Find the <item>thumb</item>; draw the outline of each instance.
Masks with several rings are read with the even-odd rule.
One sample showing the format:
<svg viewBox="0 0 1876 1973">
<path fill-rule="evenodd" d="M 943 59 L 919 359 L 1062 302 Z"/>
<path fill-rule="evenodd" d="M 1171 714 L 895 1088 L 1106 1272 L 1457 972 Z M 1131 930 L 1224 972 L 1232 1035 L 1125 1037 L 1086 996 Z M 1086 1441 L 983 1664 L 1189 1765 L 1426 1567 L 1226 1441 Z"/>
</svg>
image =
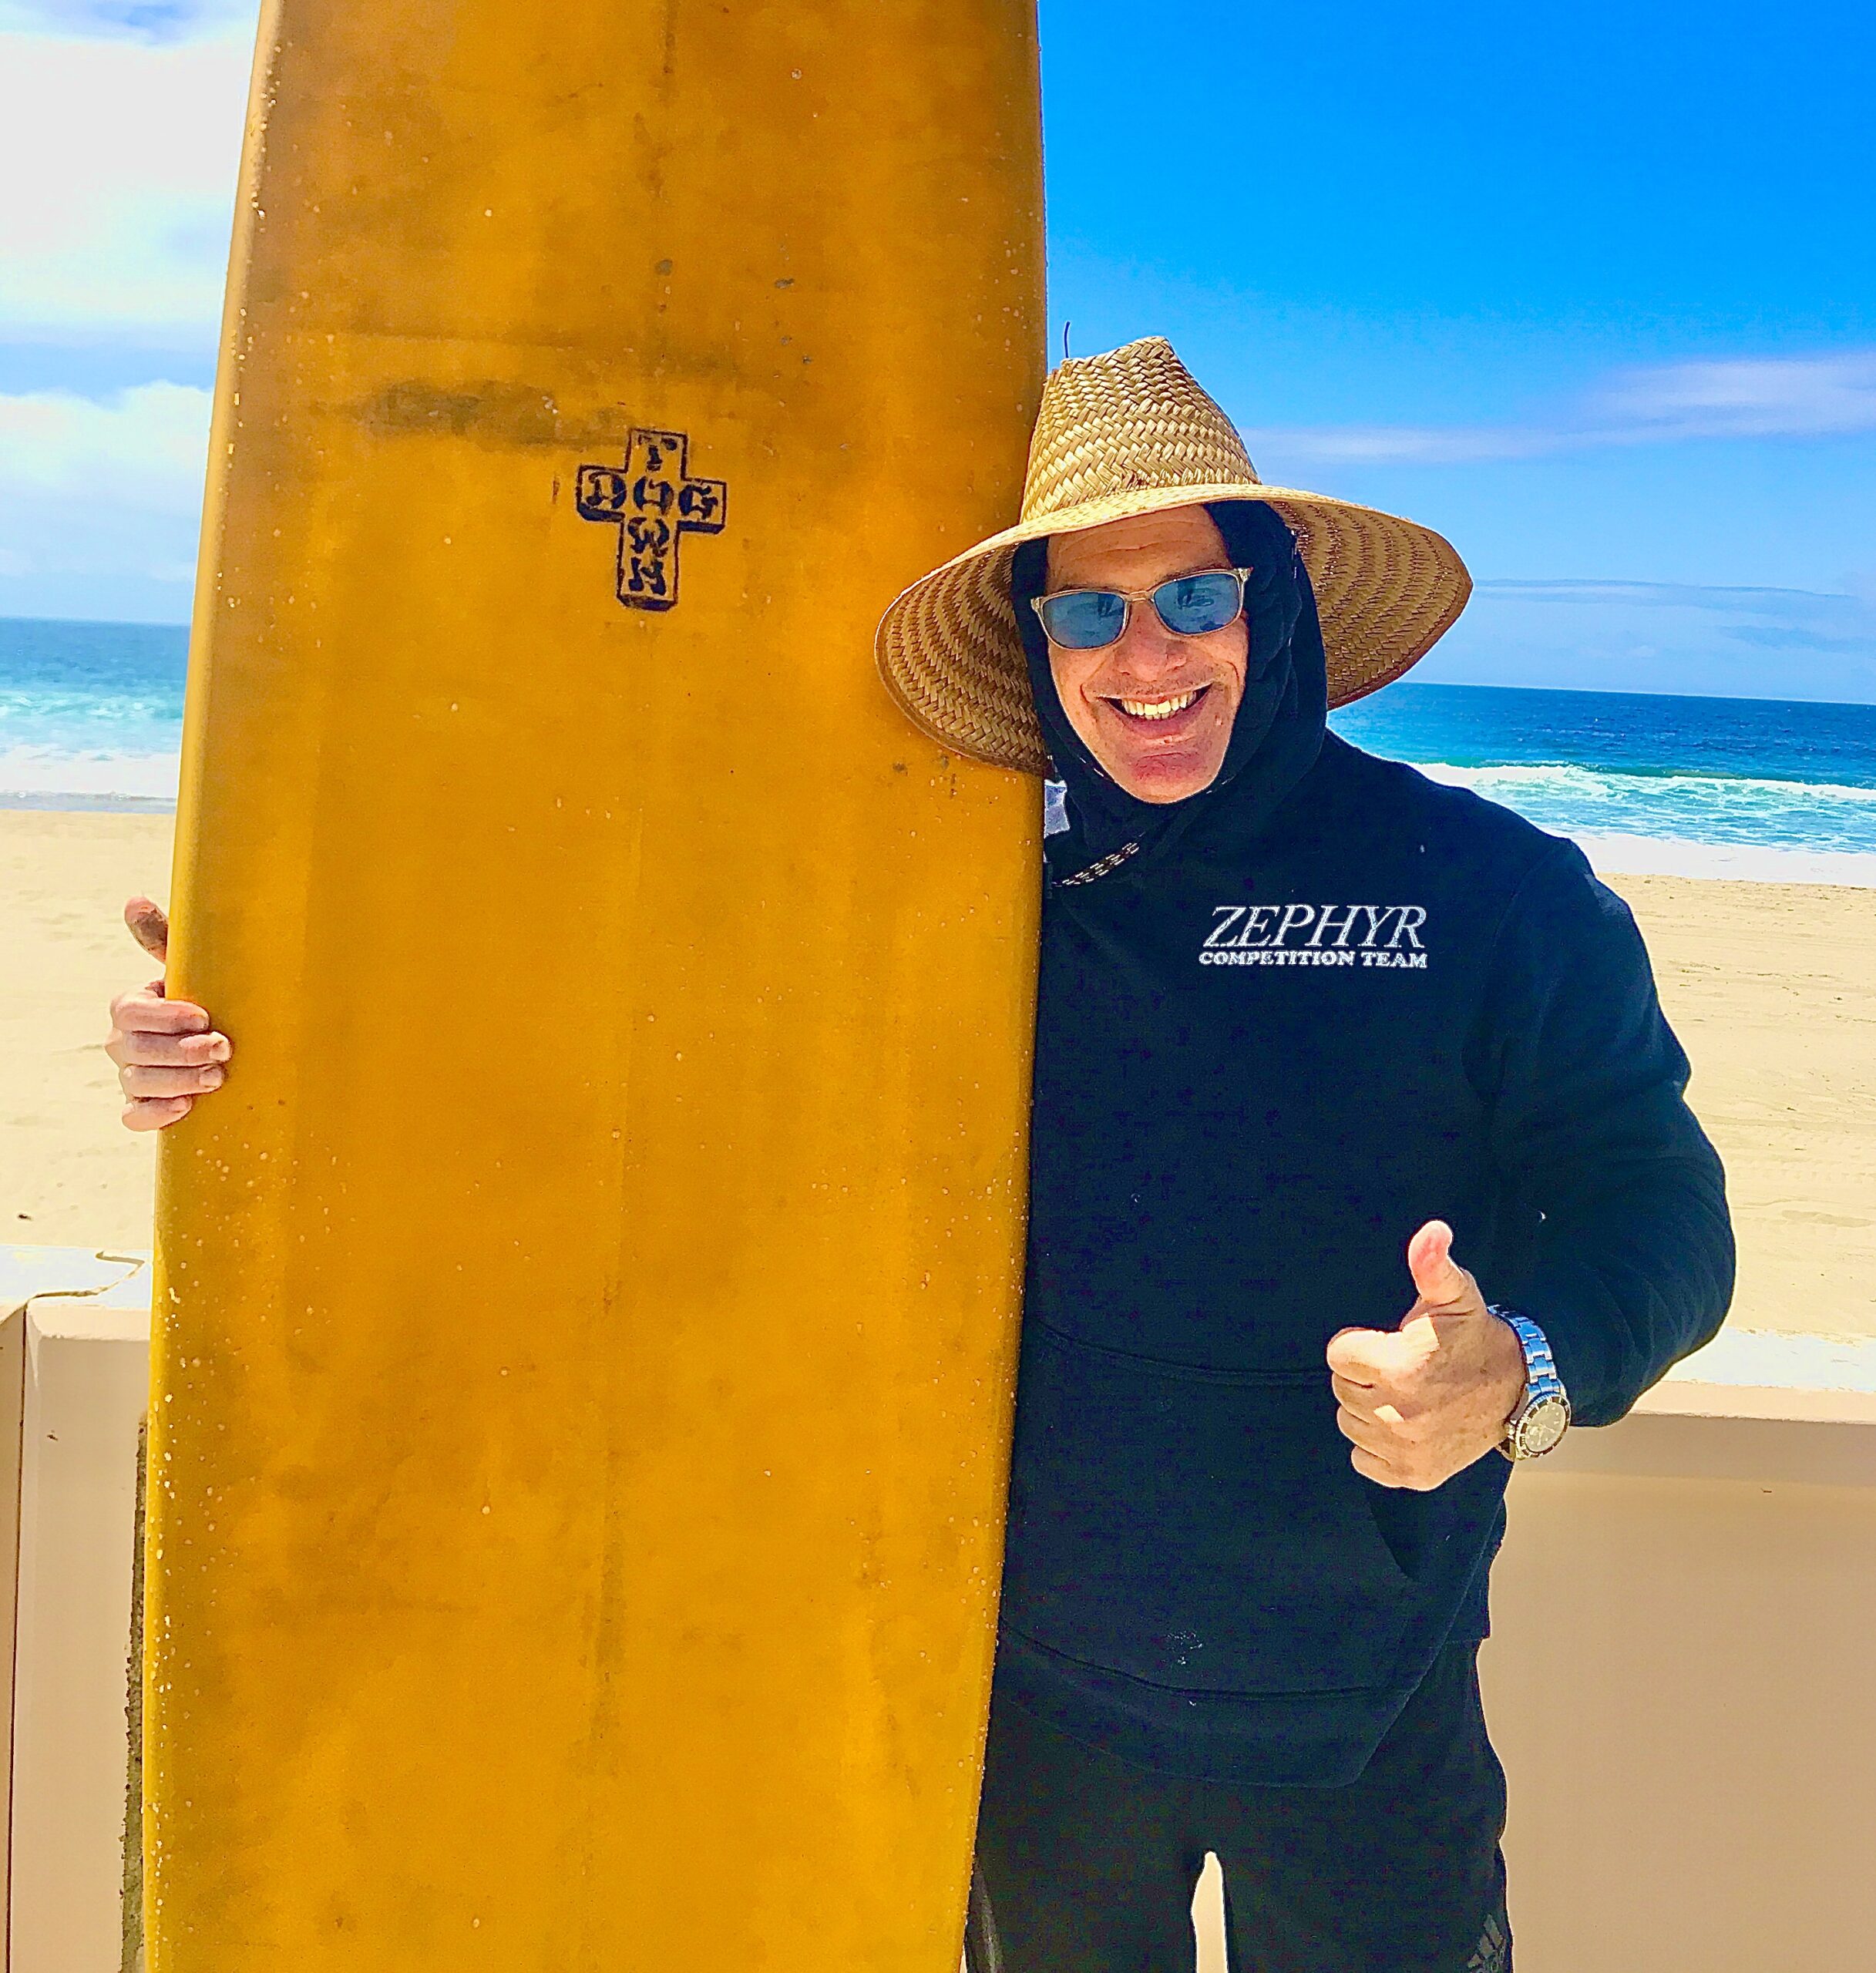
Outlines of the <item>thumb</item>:
<svg viewBox="0 0 1876 1973">
<path fill-rule="evenodd" d="M 1474 1287 L 1471 1278 L 1451 1258 L 1452 1230 L 1447 1223 L 1436 1219 L 1424 1225 L 1409 1242 L 1407 1261 L 1420 1300 L 1436 1308 L 1457 1302 L 1468 1296 Z"/>
<path fill-rule="evenodd" d="M 166 916 L 160 907 L 146 897 L 138 895 L 128 900 L 123 914 L 126 924 L 145 952 L 160 963 L 166 962 L 169 926 Z"/>
</svg>

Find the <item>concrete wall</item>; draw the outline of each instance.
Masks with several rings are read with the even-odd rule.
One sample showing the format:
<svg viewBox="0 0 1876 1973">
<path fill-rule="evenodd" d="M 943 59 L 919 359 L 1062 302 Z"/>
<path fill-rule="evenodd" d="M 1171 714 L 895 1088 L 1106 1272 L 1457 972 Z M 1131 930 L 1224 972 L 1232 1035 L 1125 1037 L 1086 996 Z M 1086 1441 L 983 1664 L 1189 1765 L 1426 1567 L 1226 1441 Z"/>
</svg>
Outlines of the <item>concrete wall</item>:
<svg viewBox="0 0 1876 1973">
<path fill-rule="evenodd" d="M 128 1753 L 127 1699 L 137 1447 L 147 1384 L 148 1289 L 140 1262 L 63 1250 L 0 1249 L 0 1336 L 16 1339 L 12 1348 L 0 1342 L 0 1423 L 12 1419 L 15 1436 L 0 1446 L 0 1473 L 11 1467 L 18 1481 L 0 1510 L 15 1515 L 18 1531 L 9 1722 L 12 1802 L 7 1931 L 10 1973 L 119 1973 L 124 1951 L 121 1893 Z"/>
<path fill-rule="evenodd" d="M 1872 1963 L 1876 1907 L 1869 1861 L 1876 1807 L 1876 1346 L 1735 1335 L 1691 1362 L 1618 1427 L 1570 1434 L 1556 1454 L 1520 1470 L 1511 1487 L 1509 1536 L 1494 1578 L 1494 1635 L 1481 1659 L 1488 1715 L 1511 1783 L 1507 1850 L 1519 1973 L 1767 1973 Z"/>
<path fill-rule="evenodd" d="M 16 1642 L 17 1583 L 16 1562 L 18 1540 L 25 1319 L 24 1300 L 8 1303 L 0 1290 L 0 1776 L 10 1777 L 12 1767 L 14 1666 Z M 0 1843 L 0 1915 L 8 1907 L 9 1845 Z M 0 1923 L 0 1968 L 7 1964 L 5 1926 Z"/>
<path fill-rule="evenodd" d="M 1876 1345 L 1732 1333 L 1681 1369 L 1620 1427 L 1572 1434 L 1558 1453 L 1514 1476 L 1509 1538 L 1494 1576 L 1494 1636 L 1483 1658 L 1488 1712 L 1511 1782 L 1511 1908 L 1520 1973 L 1761 1973 L 1865 1963 L 1876 1907 L 1866 1858 L 1876 1820 Z M 0 1568 L 0 1623 L 11 1618 L 12 1683 L 0 1730 L 12 1736 L 11 1973 L 117 1973 L 126 1736 L 126 1692 L 136 1443 L 144 1397 L 147 1276 L 135 1262 L 55 1249 L 0 1249 L 0 1555 L 18 1538 L 18 1571 Z M 1201 1973 L 1222 1973 L 1215 1868 L 1197 1901 Z"/>
</svg>

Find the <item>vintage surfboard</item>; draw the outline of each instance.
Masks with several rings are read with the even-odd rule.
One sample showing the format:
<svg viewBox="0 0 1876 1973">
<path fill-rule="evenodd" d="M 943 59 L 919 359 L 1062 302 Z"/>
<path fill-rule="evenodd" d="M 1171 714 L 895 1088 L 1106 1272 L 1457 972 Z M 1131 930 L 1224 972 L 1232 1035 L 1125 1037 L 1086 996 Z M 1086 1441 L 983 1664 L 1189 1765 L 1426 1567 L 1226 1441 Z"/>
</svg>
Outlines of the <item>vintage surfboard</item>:
<svg viewBox="0 0 1876 1973">
<path fill-rule="evenodd" d="M 230 1084 L 163 1142 L 151 1453 L 145 1823 L 150 1973 L 956 1968 L 990 1669 L 1018 1302 L 1037 889 L 1035 784 L 947 754 L 906 724 L 872 671 L 873 623 L 903 584 L 1014 513 L 1044 350 L 1037 52 L 1030 0 L 789 0 L 788 3 L 272 0 L 263 17 L 218 389 L 179 815 L 172 990 L 205 1001 L 237 1042 Z"/>
</svg>

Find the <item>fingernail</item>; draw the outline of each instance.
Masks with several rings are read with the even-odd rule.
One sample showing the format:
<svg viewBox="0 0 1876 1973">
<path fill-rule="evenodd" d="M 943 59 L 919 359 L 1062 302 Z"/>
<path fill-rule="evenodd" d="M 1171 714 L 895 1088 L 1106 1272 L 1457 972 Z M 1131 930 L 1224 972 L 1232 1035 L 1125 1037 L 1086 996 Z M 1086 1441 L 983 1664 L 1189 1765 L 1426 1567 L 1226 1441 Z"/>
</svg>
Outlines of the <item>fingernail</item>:
<svg viewBox="0 0 1876 1973">
<path fill-rule="evenodd" d="M 204 1087 L 210 1089 L 220 1087 L 224 1080 L 224 1072 L 218 1067 L 211 1064 L 203 1072 L 202 1079 Z"/>
</svg>

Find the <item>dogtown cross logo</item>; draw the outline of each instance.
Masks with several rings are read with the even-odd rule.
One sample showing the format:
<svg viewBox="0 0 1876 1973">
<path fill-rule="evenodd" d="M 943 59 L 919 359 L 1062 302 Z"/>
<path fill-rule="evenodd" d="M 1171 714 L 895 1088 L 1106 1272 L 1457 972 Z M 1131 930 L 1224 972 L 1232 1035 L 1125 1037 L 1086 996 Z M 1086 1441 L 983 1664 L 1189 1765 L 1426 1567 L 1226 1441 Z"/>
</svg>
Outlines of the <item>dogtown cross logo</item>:
<svg viewBox="0 0 1876 1973">
<path fill-rule="evenodd" d="M 1426 970 L 1429 956 L 1420 933 L 1427 919 L 1427 908 L 1416 905 L 1315 905 L 1292 902 L 1286 904 L 1222 905 L 1213 908 L 1213 923 L 1198 954 L 1201 965 L 1328 966 Z"/>
<path fill-rule="evenodd" d="M 577 511 L 586 520 L 614 523 L 620 528 L 617 583 L 618 600 L 628 607 L 656 611 L 670 610 L 678 601 L 678 546 L 683 533 L 721 533 L 726 522 L 727 488 L 724 481 L 691 477 L 688 472 L 688 435 L 655 430 L 634 429 L 623 467 L 584 464 L 578 469 Z"/>
</svg>

